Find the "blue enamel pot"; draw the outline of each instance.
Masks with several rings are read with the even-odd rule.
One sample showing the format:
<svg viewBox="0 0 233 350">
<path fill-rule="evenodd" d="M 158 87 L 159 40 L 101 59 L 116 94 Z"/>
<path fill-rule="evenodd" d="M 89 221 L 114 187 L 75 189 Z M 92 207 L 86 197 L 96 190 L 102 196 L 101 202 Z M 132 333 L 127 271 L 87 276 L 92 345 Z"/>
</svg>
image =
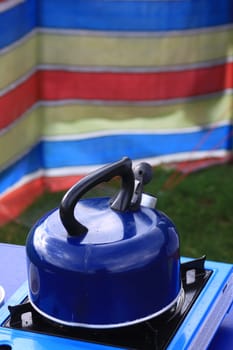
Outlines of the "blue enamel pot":
<svg viewBox="0 0 233 350">
<path fill-rule="evenodd" d="M 132 325 L 162 314 L 176 305 L 182 293 L 180 273 L 179 240 L 177 231 L 172 221 L 163 213 L 154 208 L 155 198 L 142 193 L 142 187 L 151 175 L 149 164 L 143 163 L 133 172 L 131 159 L 124 158 L 119 161 L 101 168 L 85 177 L 71 188 L 65 195 L 59 207 L 46 214 L 36 223 L 29 233 L 26 246 L 29 288 L 29 298 L 34 308 L 41 314 L 51 320 L 65 325 L 95 328 L 111 328 Z M 105 197 L 97 198 L 83 198 L 88 191 L 98 184 L 109 180 L 118 175 L 121 180 L 120 191 L 112 198 Z"/>
</svg>

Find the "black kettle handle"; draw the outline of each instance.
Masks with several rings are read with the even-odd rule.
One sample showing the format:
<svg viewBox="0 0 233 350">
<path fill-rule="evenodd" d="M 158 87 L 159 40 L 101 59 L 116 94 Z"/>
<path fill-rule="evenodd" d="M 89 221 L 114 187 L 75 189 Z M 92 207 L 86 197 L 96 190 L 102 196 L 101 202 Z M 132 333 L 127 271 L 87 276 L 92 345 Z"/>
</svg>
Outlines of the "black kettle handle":
<svg viewBox="0 0 233 350">
<path fill-rule="evenodd" d="M 106 166 L 100 168 L 83 178 L 77 183 L 67 191 L 62 200 L 60 206 L 59 211 L 61 220 L 69 235 L 73 236 L 85 233 L 89 230 L 77 220 L 74 215 L 74 210 L 76 205 L 83 195 L 96 185 L 102 182 L 106 182 L 110 180 L 116 176 L 120 176 L 122 179 L 121 188 L 117 195 L 114 198 L 111 204 L 111 208 L 115 210 L 122 211 L 129 209 L 134 190 L 134 174 L 132 168 L 132 161 L 127 157 L 121 158 L 121 160 Z"/>
</svg>

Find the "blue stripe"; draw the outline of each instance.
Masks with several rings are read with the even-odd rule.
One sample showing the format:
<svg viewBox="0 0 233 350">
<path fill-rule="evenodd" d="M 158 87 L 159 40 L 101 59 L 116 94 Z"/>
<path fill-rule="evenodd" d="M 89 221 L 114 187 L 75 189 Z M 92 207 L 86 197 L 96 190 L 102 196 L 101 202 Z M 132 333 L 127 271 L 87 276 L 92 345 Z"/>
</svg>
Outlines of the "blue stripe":
<svg viewBox="0 0 233 350">
<path fill-rule="evenodd" d="M 53 28 L 101 30 L 134 31 L 160 31 L 181 30 L 208 27 L 233 23 L 233 0 L 200 0 L 162 1 L 155 0 L 143 1 L 137 0 L 133 1 L 105 0 L 59 0 L 40 0 L 40 26 L 44 27 Z"/>
<path fill-rule="evenodd" d="M 36 10 L 37 0 L 28 0 L 4 12 L 0 13 L 0 49 L 13 43 L 35 28 L 36 24 L 36 18 L 37 12 Z"/>
<path fill-rule="evenodd" d="M 205 127 L 202 131 L 186 133 L 162 134 L 132 134 L 110 135 L 79 140 L 63 141 L 42 141 L 36 146 L 32 148 L 30 152 L 0 174 L 0 193 L 17 183 L 22 177 L 40 169 L 49 169 L 76 166 L 84 166 L 95 165 L 114 162 L 120 159 L 124 156 L 128 156 L 134 160 L 144 158 L 154 158 L 160 156 L 174 155 L 179 153 L 197 151 L 233 150 L 233 126 L 222 126 L 213 130 L 203 143 L 202 141 L 209 129 Z"/>
<path fill-rule="evenodd" d="M 31 149 L 28 153 L 24 155 L 18 160 L 10 166 L 4 170 L 0 172 L 0 193 L 4 192 L 18 182 L 23 176 L 28 175 L 34 172 L 43 168 L 42 156 L 43 154 L 42 148 L 42 144 L 40 143 L 32 148 L 31 148 Z"/>
<path fill-rule="evenodd" d="M 13 43 L 22 37 L 36 27 L 41 27 L 61 29 L 74 29 L 132 31 L 160 31 L 183 30 L 216 26 L 233 23 L 233 0 L 194 0 L 172 1 L 143 1 L 137 0 L 133 1 L 105 0 L 59 0 L 27 0 L 4 12 L 0 13 L 0 49 Z"/>
<path fill-rule="evenodd" d="M 232 137 L 227 139 L 230 126 L 223 126 L 213 130 L 206 139 L 202 142 L 208 130 L 207 128 L 197 132 L 169 134 L 132 134 L 110 135 L 96 138 L 66 141 L 47 141 L 43 143 L 44 153 L 44 163 L 46 168 L 51 168 L 84 165 L 92 165 L 105 163 L 115 161 L 126 155 L 133 159 L 172 155 L 179 153 L 197 151 L 205 151 L 221 149 L 232 150 Z M 200 147 L 196 149 L 200 145 Z"/>
</svg>

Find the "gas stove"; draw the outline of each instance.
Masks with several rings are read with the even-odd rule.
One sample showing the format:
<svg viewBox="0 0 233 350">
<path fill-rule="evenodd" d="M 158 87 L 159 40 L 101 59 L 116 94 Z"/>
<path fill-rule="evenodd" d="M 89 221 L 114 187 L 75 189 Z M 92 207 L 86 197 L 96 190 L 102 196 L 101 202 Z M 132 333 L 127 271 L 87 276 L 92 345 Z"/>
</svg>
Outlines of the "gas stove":
<svg viewBox="0 0 233 350">
<path fill-rule="evenodd" d="M 178 301 L 176 306 L 160 316 L 132 326 L 110 329 L 95 329 L 76 327 L 70 327 L 54 323 L 45 319 L 33 309 L 27 297 L 28 285 L 27 280 L 0 309 L 0 350 L 25 350 L 29 349 L 42 350 L 54 348 L 59 349 L 91 349 L 96 350 L 112 349 L 158 350 L 206 349 L 223 318 L 233 303 L 233 265 L 205 260 L 205 256 L 194 260 L 181 257 L 181 271 L 183 288 L 184 292 Z"/>
</svg>

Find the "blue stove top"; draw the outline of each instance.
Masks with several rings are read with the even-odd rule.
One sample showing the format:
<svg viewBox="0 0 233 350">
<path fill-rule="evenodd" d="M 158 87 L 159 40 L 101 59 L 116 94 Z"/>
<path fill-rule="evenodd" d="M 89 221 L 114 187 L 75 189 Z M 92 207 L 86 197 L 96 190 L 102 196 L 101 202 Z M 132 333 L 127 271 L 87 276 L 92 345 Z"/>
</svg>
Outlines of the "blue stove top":
<svg viewBox="0 0 233 350">
<path fill-rule="evenodd" d="M 220 324 L 232 305 L 233 301 L 233 265 L 210 261 L 205 261 L 205 269 L 212 272 L 203 289 L 180 325 L 166 349 L 168 350 L 197 349 L 206 349 L 209 345 Z M 26 349 L 42 350 L 49 349 L 54 347 L 58 350 L 66 348 L 70 350 L 75 349 L 100 349 L 123 349 L 120 347 L 91 343 L 87 341 L 76 340 L 64 337 L 25 331 L 20 329 L 7 328 L 3 326 L 5 321 L 10 315 L 7 305 L 16 305 L 21 303 L 27 296 L 28 287 L 27 286 L 27 280 L 18 287 L 10 298 L 6 298 L 4 305 L 0 309 L 0 348 L 16 350 Z M 192 284 L 196 273 L 189 269 L 186 282 Z M 180 262 L 185 263 L 192 260 L 182 257 Z"/>
</svg>

